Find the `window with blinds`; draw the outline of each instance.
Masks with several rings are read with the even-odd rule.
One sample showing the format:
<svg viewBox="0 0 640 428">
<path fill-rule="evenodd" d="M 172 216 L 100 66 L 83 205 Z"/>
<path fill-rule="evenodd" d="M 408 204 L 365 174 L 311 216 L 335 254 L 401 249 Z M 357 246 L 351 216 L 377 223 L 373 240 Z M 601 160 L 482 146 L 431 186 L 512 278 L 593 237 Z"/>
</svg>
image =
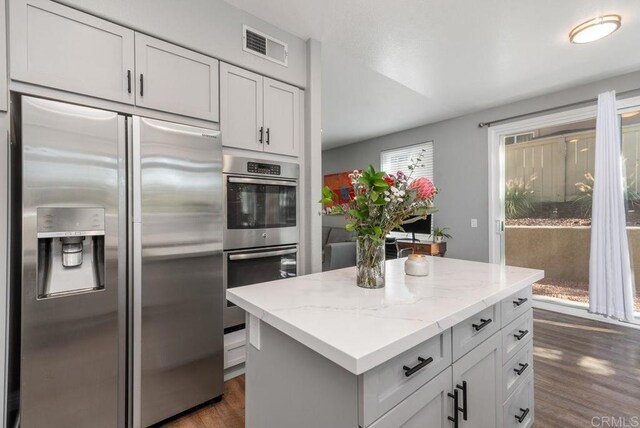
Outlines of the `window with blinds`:
<svg viewBox="0 0 640 428">
<path fill-rule="evenodd" d="M 391 174 L 396 174 L 399 170 L 408 175 L 411 171 L 407 168 L 418 156 L 423 149 L 425 150 L 422 156 L 422 162 L 413 172 L 412 178 L 425 177 L 433 181 L 433 141 L 422 143 L 381 152 L 381 170 Z"/>
<path fill-rule="evenodd" d="M 399 148 L 387 150 L 381 152 L 380 169 L 390 174 L 396 174 L 399 170 L 408 175 L 411 171 L 407 168 L 418 156 L 423 149 L 422 160 L 421 164 L 415 169 L 412 175 L 412 179 L 420 177 L 425 177 L 433 181 L 434 166 L 433 163 L 433 141 L 422 143 Z M 389 235 L 398 238 L 407 238 L 411 235 L 397 231 L 392 231 Z M 415 234 L 416 238 L 420 240 L 427 240 L 431 237 L 426 234 Z M 432 219 L 432 231 L 434 223 Z"/>
</svg>

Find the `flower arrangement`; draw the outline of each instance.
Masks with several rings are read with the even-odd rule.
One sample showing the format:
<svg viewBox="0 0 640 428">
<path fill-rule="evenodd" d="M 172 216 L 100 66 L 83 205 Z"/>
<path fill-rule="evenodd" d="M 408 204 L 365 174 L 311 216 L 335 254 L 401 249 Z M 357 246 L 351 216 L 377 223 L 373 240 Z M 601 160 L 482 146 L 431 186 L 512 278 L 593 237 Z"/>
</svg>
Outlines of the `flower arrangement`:
<svg viewBox="0 0 640 428">
<path fill-rule="evenodd" d="M 338 197 L 329 187 L 323 188 L 321 202 L 325 204 L 336 204 L 325 209 L 327 215 L 343 215 L 347 221 L 346 229 L 356 234 L 357 246 L 358 285 L 369 288 L 378 288 L 384 286 L 384 238 L 393 229 L 402 229 L 402 225 L 417 221 L 436 211 L 433 205 L 434 198 L 438 191 L 431 181 L 423 177 L 412 179 L 413 170 L 421 164 L 423 152 L 408 167 L 409 173 L 398 172 L 394 175 L 377 170 L 371 165 L 365 171 L 355 170 L 349 175 L 351 181 L 350 200 L 343 204 L 337 204 Z"/>
</svg>

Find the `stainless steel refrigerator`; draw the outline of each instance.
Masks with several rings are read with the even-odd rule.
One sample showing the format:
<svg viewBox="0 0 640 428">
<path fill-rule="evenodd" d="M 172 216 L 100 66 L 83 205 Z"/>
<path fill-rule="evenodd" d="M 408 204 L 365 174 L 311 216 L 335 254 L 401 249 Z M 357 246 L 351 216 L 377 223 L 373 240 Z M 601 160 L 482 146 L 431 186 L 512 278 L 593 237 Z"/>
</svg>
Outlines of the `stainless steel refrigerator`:
<svg viewBox="0 0 640 428">
<path fill-rule="evenodd" d="M 15 286 L 20 296 L 20 421 L 22 427 L 117 426 L 148 426 L 222 395 L 223 376 L 221 179 L 221 153 L 220 132 L 24 96 L 14 112 L 18 178 L 14 225 L 19 225 L 20 270 Z"/>
</svg>

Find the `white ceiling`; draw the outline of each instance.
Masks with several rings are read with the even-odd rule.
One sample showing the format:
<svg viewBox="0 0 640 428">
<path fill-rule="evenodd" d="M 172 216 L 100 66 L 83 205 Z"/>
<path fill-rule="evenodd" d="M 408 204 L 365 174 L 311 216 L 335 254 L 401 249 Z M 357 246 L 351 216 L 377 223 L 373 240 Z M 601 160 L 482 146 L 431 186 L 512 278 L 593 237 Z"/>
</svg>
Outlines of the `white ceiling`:
<svg viewBox="0 0 640 428">
<path fill-rule="evenodd" d="M 311 37 L 322 42 L 323 81 L 322 94 L 323 149 L 330 148 L 448 118 L 635 70 L 640 69 L 640 0 L 289 0 L 226 0 L 232 4 L 304 39 Z M 611 36 L 588 45 L 573 45 L 568 42 L 568 33 L 574 25 L 608 12 L 622 15 L 622 28 Z"/>
</svg>

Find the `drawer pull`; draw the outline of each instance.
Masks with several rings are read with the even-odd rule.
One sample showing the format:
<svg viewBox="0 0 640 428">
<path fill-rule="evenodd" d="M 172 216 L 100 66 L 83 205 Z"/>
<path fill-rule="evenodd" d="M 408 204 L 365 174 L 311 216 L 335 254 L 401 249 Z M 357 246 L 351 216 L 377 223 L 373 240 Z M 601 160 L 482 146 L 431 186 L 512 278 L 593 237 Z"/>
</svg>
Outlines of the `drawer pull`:
<svg viewBox="0 0 640 428">
<path fill-rule="evenodd" d="M 458 390 L 456 388 L 453 393 L 448 393 L 448 396 L 454 400 L 454 414 L 452 418 L 452 416 L 448 416 L 448 420 L 454 423 L 454 428 L 458 428 L 459 426 L 459 420 L 458 416 L 459 408 Z"/>
<path fill-rule="evenodd" d="M 492 319 L 490 318 L 488 319 L 480 319 L 481 323 L 479 324 L 472 324 L 472 328 L 473 326 L 476 331 L 479 331 L 488 325 L 492 322 Z"/>
<path fill-rule="evenodd" d="M 530 410 L 529 408 L 525 409 L 520 408 L 520 411 L 523 413 L 519 416 L 516 415 L 515 417 L 518 422 L 518 423 L 522 423 L 528 414 L 529 414 Z"/>
<path fill-rule="evenodd" d="M 463 404 L 461 408 L 457 409 L 463 413 L 463 420 L 467 421 L 467 406 L 467 382 L 463 380 L 462 385 L 456 385 L 456 388 L 462 390 L 463 397 L 462 398 Z"/>
<path fill-rule="evenodd" d="M 403 366 L 403 370 L 405 371 L 405 376 L 408 377 L 412 375 L 432 362 L 433 362 L 433 358 L 431 357 L 425 359 L 421 357 L 418 357 L 419 362 L 417 365 L 413 367 Z"/>
<path fill-rule="evenodd" d="M 528 330 L 519 330 L 519 333 L 521 334 L 514 334 L 514 337 L 519 341 L 523 339 L 529 332 Z"/>
<path fill-rule="evenodd" d="M 514 370 L 518 376 L 522 375 L 524 372 L 528 367 L 529 366 L 528 363 L 521 363 L 519 364 L 520 368 L 518 369 L 519 368 L 514 368 Z"/>
<path fill-rule="evenodd" d="M 514 306 L 517 307 L 518 307 L 528 301 L 528 298 L 520 298 L 517 300 L 513 301 Z"/>
</svg>

